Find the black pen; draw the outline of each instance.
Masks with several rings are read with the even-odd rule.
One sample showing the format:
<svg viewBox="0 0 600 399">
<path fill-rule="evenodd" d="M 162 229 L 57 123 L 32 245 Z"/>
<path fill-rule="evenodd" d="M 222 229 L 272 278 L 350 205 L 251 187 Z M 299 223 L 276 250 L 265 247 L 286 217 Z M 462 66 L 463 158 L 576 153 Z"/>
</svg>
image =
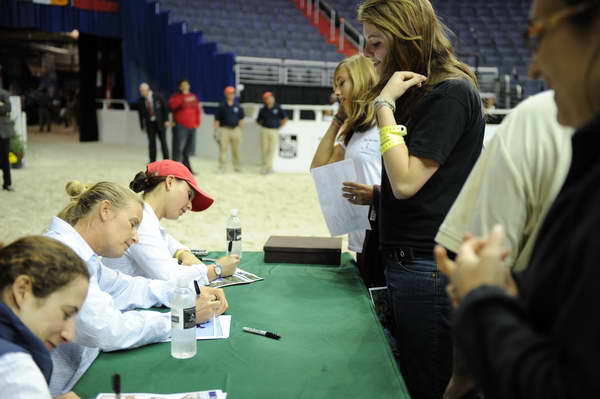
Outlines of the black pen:
<svg viewBox="0 0 600 399">
<path fill-rule="evenodd" d="M 274 333 L 266 331 L 260 330 L 255 329 L 247 327 L 243 327 L 243 331 L 250 333 L 267 337 L 273 339 L 278 340 L 282 337 Z"/>
<path fill-rule="evenodd" d="M 196 280 L 193 280 L 195 291 L 198 296 L 201 294 L 200 288 Z M 198 323 L 196 326 L 200 328 L 204 328 L 205 327 L 200 324 L 202 323 Z"/>
<path fill-rule="evenodd" d="M 115 373 L 112 377 L 112 385 L 113 391 L 115 394 L 116 399 L 120 399 L 121 397 L 121 386 L 120 375 Z"/>
</svg>

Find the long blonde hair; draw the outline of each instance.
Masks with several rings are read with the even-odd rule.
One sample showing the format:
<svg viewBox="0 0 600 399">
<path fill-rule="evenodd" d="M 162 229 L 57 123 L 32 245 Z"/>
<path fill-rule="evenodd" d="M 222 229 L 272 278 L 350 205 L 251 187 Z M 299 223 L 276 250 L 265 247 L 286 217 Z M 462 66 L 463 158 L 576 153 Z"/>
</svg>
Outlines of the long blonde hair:
<svg viewBox="0 0 600 399">
<path fill-rule="evenodd" d="M 342 71 L 346 71 L 352 84 L 352 88 L 349 99 L 346 99 L 348 103 L 346 126 L 340 134 L 346 144 L 348 143 L 351 137 L 354 132 L 363 132 L 369 129 L 372 125 L 375 118 L 375 110 L 371 101 L 368 100 L 370 90 L 377 84 L 378 80 L 377 75 L 371 60 L 361 54 L 356 54 L 341 61 L 336 68 L 334 75 L 334 88 L 336 87 L 338 74 Z"/>
<path fill-rule="evenodd" d="M 370 98 L 373 99 L 380 92 L 395 71 L 410 71 L 424 75 L 429 78 L 422 87 L 411 87 L 397 102 L 397 114 L 399 123 L 406 123 L 414 110 L 426 93 L 439 83 L 447 79 L 466 78 L 477 88 L 477 78 L 471 69 L 465 64 L 458 60 L 448 36 L 449 30 L 438 18 L 429 0 L 367 0 L 358 6 L 358 18 L 361 23 L 368 23 L 373 25 L 385 35 L 391 44 L 389 53 L 383 63 L 383 69 L 378 86 L 372 90 Z"/>
<path fill-rule="evenodd" d="M 127 206 L 132 202 L 144 206 L 143 200 L 136 195 L 130 190 L 118 184 L 110 182 L 101 182 L 91 185 L 85 185 L 78 181 L 71 181 L 66 184 L 65 189 L 71 200 L 69 204 L 58 214 L 58 217 L 64 220 L 69 224 L 74 225 L 80 220 L 89 214 L 100 201 L 108 200 L 115 209 L 121 209 Z"/>
</svg>

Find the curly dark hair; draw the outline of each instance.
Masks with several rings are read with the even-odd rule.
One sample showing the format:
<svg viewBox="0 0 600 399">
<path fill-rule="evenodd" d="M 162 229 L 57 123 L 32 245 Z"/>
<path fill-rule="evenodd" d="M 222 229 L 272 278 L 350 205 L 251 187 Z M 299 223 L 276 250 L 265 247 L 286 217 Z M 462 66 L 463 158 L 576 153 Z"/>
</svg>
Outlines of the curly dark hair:
<svg viewBox="0 0 600 399">
<path fill-rule="evenodd" d="M 34 295 L 39 298 L 44 298 L 65 286 L 79 276 L 89 280 L 90 274 L 84 261 L 70 248 L 57 240 L 42 236 L 28 236 L 19 239 L 7 246 L 0 249 L 0 290 L 3 290 L 14 282 L 18 276 L 27 275 L 32 279 L 32 290 Z"/>
</svg>

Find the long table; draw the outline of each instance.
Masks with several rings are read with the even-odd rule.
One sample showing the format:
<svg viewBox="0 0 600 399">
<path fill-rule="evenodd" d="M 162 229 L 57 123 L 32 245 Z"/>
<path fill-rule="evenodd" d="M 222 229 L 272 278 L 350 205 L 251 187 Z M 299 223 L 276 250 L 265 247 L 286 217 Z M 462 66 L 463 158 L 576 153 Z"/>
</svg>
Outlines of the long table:
<svg viewBox="0 0 600 399">
<path fill-rule="evenodd" d="M 240 267 L 264 278 L 261 282 L 224 288 L 229 302 L 228 314 L 232 315 L 231 334 L 228 340 L 198 341 L 198 354 L 192 359 L 180 360 L 170 357 L 170 343 L 161 343 L 124 351 L 102 353 L 73 389 L 84 399 L 95 397 L 99 392 L 111 392 L 111 374 L 120 373 L 124 392 L 144 392 L 167 393 L 214 389 L 226 391 L 229 399 L 248 398 L 410 398 L 371 304 L 368 293 L 349 254 L 343 254 L 341 267 L 311 265 L 269 264 L 263 263 L 263 252 L 244 252 Z M 244 326 L 276 332 L 283 337 L 280 341 L 242 332 Z"/>
</svg>

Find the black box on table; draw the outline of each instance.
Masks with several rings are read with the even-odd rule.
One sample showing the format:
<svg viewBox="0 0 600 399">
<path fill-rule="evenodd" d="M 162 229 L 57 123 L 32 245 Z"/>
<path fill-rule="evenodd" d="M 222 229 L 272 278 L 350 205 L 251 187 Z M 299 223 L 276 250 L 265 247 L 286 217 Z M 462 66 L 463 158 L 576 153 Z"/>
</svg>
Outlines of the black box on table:
<svg viewBox="0 0 600 399">
<path fill-rule="evenodd" d="M 341 252 L 342 238 L 320 237 L 284 236 L 271 236 L 264 246 L 264 263 L 284 263 L 307 264 L 340 265 L 341 261 Z"/>
</svg>

